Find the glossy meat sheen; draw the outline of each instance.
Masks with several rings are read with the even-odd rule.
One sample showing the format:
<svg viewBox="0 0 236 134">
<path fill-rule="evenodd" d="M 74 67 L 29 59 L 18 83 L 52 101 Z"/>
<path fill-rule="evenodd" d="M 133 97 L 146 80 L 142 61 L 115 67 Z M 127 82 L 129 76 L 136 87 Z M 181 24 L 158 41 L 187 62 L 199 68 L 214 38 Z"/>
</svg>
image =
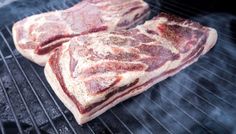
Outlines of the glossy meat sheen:
<svg viewBox="0 0 236 134">
<path fill-rule="evenodd" d="M 45 65 L 46 61 L 47 61 L 49 56 L 54 49 L 62 45 L 62 43 L 66 42 L 75 36 L 91 33 L 105 31 L 111 31 L 121 29 L 126 29 L 132 27 L 138 23 L 142 23 L 145 18 L 149 15 L 149 9 L 147 4 L 141 0 L 101 0 L 97 1 L 91 0 L 83 0 L 83 1 L 68 9 L 44 13 L 28 17 L 14 24 L 13 29 L 12 28 L 13 34 L 14 42 L 18 51 L 27 58 L 40 65 Z"/>
<path fill-rule="evenodd" d="M 71 110 L 80 125 L 96 117 L 120 102 L 144 91 L 156 83 L 166 78 L 175 74 L 191 64 L 208 51 L 215 45 L 217 38 L 217 32 L 211 28 L 202 26 L 198 23 L 183 19 L 167 14 L 161 13 L 160 15 L 142 25 L 132 29 L 111 32 L 97 33 L 75 37 L 58 49 L 50 58 L 45 68 L 45 74 L 47 79 L 55 92 L 65 105 Z"/>
</svg>

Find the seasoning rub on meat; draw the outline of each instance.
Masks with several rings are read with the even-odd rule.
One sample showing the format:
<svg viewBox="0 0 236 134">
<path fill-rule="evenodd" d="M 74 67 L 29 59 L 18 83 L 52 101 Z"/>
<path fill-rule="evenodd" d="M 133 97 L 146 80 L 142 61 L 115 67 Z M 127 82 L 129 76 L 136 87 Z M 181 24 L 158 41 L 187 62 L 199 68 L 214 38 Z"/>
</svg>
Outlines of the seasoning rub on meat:
<svg viewBox="0 0 236 134">
<path fill-rule="evenodd" d="M 46 65 L 45 70 L 46 77 L 53 90 L 65 105 L 73 114 L 79 124 L 82 124 L 93 119 L 103 113 L 110 108 L 121 102 L 146 90 L 158 82 L 177 73 L 191 64 L 197 61 L 199 57 L 209 51 L 215 45 L 217 38 L 217 33 L 215 29 L 203 26 L 197 23 L 171 15 L 161 13 L 156 17 L 142 25 L 140 25 L 135 28 L 128 30 L 122 30 L 111 32 L 95 33 L 72 38 L 69 42 L 65 43 L 59 48 L 52 55 Z"/>
<path fill-rule="evenodd" d="M 83 0 L 83 1 L 68 9 L 64 10 L 54 11 L 31 16 L 19 21 L 14 24 L 12 29 L 14 42 L 17 49 L 23 56 L 40 65 L 44 66 L 53 50 L 57 47 L 62 45 L 62 43 L 66 42 L 75 36 L 96 32 L 106 31 L 110 31 L 122 29 L 126 29 L 134 26 L 138 23 L 142 23 L 149 14 L 149 8 L 147 4 L 142 0 Z"/>
</svg>

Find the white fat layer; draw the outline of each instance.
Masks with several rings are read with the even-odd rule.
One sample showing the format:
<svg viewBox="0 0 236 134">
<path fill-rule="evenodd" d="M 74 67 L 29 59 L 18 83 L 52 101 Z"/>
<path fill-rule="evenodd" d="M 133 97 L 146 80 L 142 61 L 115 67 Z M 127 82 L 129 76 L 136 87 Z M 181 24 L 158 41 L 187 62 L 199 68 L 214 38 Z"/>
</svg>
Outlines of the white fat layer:
<svg viewBox="0 0 236 134">
<path fill-rule="evenodd" d="M 142 92 L 147 89 L 152 85 L 168 77 L 173 75 L 194 62 L 198 60 L 199 56 L 195 58 L 188 63 L 184 64 L 184 66 L 180 67 L 183 63 L 182 60 L 192 52 L 191 49 L 189 52 L 180 54 L 180 59 L 172 61 L 167 62 L 159 68 L 150 72 L 142 71 L 128 71 L 124 73 L 120 73 L 112 72 L 104 73 L 98 76 L 104 77 L 109 76 L 114 78 L 110 81 L 100 83 L 104 86 L 109 85 L 114 80 L 117 75 L 123 78 L 113 87 L 121 87 L 125 85 L 131 84 L 133 82 L 137 79 L 140 81 L 133 87 L 137 89 L 117 99 L 113 102 L 111 102 L 114 98 L 131 89 L 129 88 L 122 92 L 116 94 L 102 104 L 96 107 L 89 112 L 82 114 L 79 112 L 77 108 L 71 108 L 71 105 L 75 103 L 69 101 L 65 99 L 67 96 L 60 97 L 66 105 L 72 112 L 77 120 L 80 124 L 84 123 L 92 119 L 101 114 L 109 108 L 126 99 L 133 96 L 132 94 L 137 91 L 136 95 Z M 72 74 L 77 77 L 73 79 L 70 75 L 70 68 L 69 63 L 70 59 L 68 51 L 67 51 L 71 42 L 63 45 L 63 51 L 61 56 L 60 65 L 66 86 L 70 94 L 74 95 L 79 102 L 85 107 L 89 106 L 89 105 L 99 101 L 103 100 L 108 93 L 118 89 L 119 88 L 113 88 L 106 91 L 102 93 L 97 95 L 93 95 L 89 94 L 82 80 L 96 78 L 97 76 L 95 75 L 91 77 L 82 79 L 83 78 L 78 77 L 80 72 L 83 72 L 83 69 L 105 61 L 101 60 L 94 62 L 88 60 L 84 57 L 73 55 L 78 63 L 75 70 L 76 71 Z M 200 54 L 205 54 L 209 49 L 213 47 L 216 42 L 217 38 L 217 32 L 213 29 L 209 28 L 209 36 L 207 40 L 206 44 L 204 44 L 204 51 Z M 170 50 L 175 53 L 179 53 L 177 49 L 173 48 L 171 42 L 167 42 L 159 37 L 155 37 L 156 40 L 160 41 L 162 46 Z M 97 44 L 97 48 L 92 47 L 98 51 L 105 51 L 105 54 L 110 51 L 110 48 L 106 48 L 98 49 L 101 45 L 98 41 L 94 41 L 93 44 Z M 178 68 L 176 71 L 170 73 L 163 76 L 162 72 Z M 141 85 L 145 83 L 155 78 L 155 81 L 151 82 L 144 86 Z M 88 35 L 96 40 L 96 34 Z M 143 31 L 139 30 L 143 33 L 146 34 L 144 30 Z M 63 95 L 60 92 L 58 96 Z M 137 85 L 142 87 L 137 88 Z M 78 45 L 82 45 L 79 42 Z M 57 91 L 59 90 L 53 89 Z M 137 62 L 131 62 L 136 63 Z"/>
<path fill-rule="evenodd" d="M 69 71 L 70 73 L 70 68 L 69 66 L 70 64 L 68 59 L 70 59 L 69 54 L 66 49 L 62 49 L 64 50 L 63 54 L 61 58 L 66 60 L 60 60 L 60 66 L 65 69 L 62 69 L 62 74 L 64 77 L 65 82 L 70 93 L 76 96 L 77 100 L 85 107 L 96 102 L 103 100 L 106 94 L 113 91 L 119 89 L 117 88 L 113 88 L 96 95 L 93 95 L 89 94 L 83 82 L 86 78 L 81 78 L 79 74 L 85 69 L 100 63 L 106 62 L 105 60 L 93 61 L 89 60 L 85 57 L 74 55 L 73 56 L 78 62 L 74 72 L 73 73 L 74 78 L 71 77 Z M 163 65 L 155 70 L 151 71 L 152 72 L 140 71 L 128 71 L 124 73 L 120 73 L 118 74 L 122 79 L 114 86 L 117 87 L 121 87 L 127 85 L 128 85 L 133 82 L 137 79 L 139 79 L 139 82 L 135 86 L 139 86 L 160 75 L 167 70 L 175 69 L 176 68 L 180 65 L 182 64 L 182 60 L 192 52 L 190 51 L 184 54 L 181 54 L 179 59 L 174 61 L 168 61 Z M 101 40 L 97 39 L 95 40 L 89 40 L 93 43 L 90 47 L 94 49 L 94 50 L 103 54 L 107 54 L 107 52 L 112 52 L 112 51 L 109 46 L 104 45 L 99 42 Z M 113 76 L 117 76 L 116 72 L 111 72 L 107 73 L 104 73 L 98 76 L 104 77 L 108 76 L 112 77 Z M 167 47 L 168 45 L 171 46 L 171 44 L 165 44 L 165 47 L 163 44 L 162 46 L 167 48 L 173 52 L 177 52 L 177 50 L 172 47 Z M 68 48 L 71 42 L 67 43 L 62 46 Z M 112 83 L 107 82 L 109 83 L 100 83 L 103 85 L 108 85 Z M 92 34 L 89 36 L 93 37 L 96 37 L 96 34 Z M 137 61 L 135 62 L 131 62 L 134 63 L 142 63 Z M 122 63 L 126 63 L 123 60 Z M 93 76 L 91 77 L 97 77 L 95 76 L 97 75 Z"/>
<path fill-rule="evenodd" d="M 177 60 L 172 61 L 168 61 L 163 65 L 155 70 L 151 71 L 152 72 L 140 71 L 128 71 L 124 73 L 119 73 L 118 75 L 123 78 L 114 86 L 117 87 L 117 88 L 113 88 L 96 95 L 93 95 L 89 94 L 83 82 L 84 78 L 80 78 L 79 75 L 83 70 L 96 64 L 102 63 L 106 61 L 105 60 L 93 61 L 88 60 L 86 57 L 84 57 L 73 55 L 73 56 L 78 62 L 77 67 L 76 65 L 75 70 L 72 75 L 76 78 L 71 78 L 70 73 L 69 64 L 69 60 L 61 60 L 61 64 L 62 68 L 64 68 L 62 72 L 64 77 L 65 77 L 65 82 L 67 86 L 67 88 L 71 94 L 75 95 L 79 102 L 85 107 L 96 102 L 103 100 L 106 94 L 113 91 L 118 89 L 119 86 L 120 87 L 131 84 L 133 82 L 137 79 L 139 79 L 139 82 L 135 86 L 139 86 L 160 75 L 167 70 L 175 69 L 176 68 L 180 65 L 182 64 L 182 60 L 192 52 L 190 51 L 179 56 L 181 57 Z M 101 40 L 102 37 L 107 36 L 105 37 L 114 36 L 114 35 L 110 35 L 108 33 L 104 33 L 104 36 L 100 37 L 98 35 L 100 34 L 93 33 L 95 34 L 90 34 L 91 39 L 90 40 L 91 45 L 87 46 L 87 47 L 91 48 L 96 52 L 103 55 L 107 55 L 109 53 L 113 53 L 112 49 L 110 47 L 114 45 L 104 45 L 102 41 Z M 179 53 L 179 51 L 168 41 L 164 39 L 157 35 L 153 37 L 159 41 L 161 46 L 170 50 L 174 53 Z M 107 73 L 98 76 L 113 76 L 117 76 L 116 72 L 109 73 L 111 72 Z M 69 54 L 65 53 L 62 58 L 65 59 L 69 59 Z M 146 34 L 144 29 L 140 28 L 137 28 L 139 29 L 141 33 Z M 109 83 L 101 83 L 103 86 L 108 85 L 112 83 L 107 82 Z M 167 20 L 163 19 L 159 22 L 162 23 L 166 21 Z M 119 35 L 115 35 L 116 36 L 123 38 L 125 36 Z M 129 47 L 125 48 L 119 47 L 122 48 L 125 52 Z M 142 63 L 136 61 L 131 63 Z M 83 44 L 83 42 L 81 42 L 77 44 Z M 69 46 L 70 43 L 64 45 Z M 122 63 L 126 63 L 123 60 Z M 97 77 L 95 76 L 97 75 L 93 76 L 91 77 Z M 199 41 L 201 40 L 200 38 Z M 81 40 L 76 40 L 79 41 Z"/>
<path fill-rule="evenodd" d="M 141 33 L 156 40 L 156 41 L 160 42 L 159 45 L 160 46 L 169 50 L 171 50 L 172 53 L 179 53 L 179 50 L 176 48 L 174 46 L 171 41 L 168 40 L 157 35 L 148 34 L 146 31 L 147 29 L 151 29 L 153 30 L 157 29 L 158 26 L 164 23 L 167 23 L 167 18 L 162 17 L 155 20 L 146 21 L 144 24 L 145 25 L 140 25 L 135 28 L 138 29 L 140 33 Z M 153 43 L 152 41 L 151 44 Z"/>
<path fill-rule="evenodd" d="M 46 20 L 45 17 L 39 17 L 43 14 L 37 14 L 39 15 L 34 15 L 30 17 L 26 18 L 25 17 L 26 21 L 23 26 L 22 24 L 25 34 L 28 37 L 23 38 L 22 37 L 20 41 L 19 39 L 19 44 L 30 44 L 32 45 L 40 43 L 38 42 L 31 43 L 29 42 L 33 42 L 30 37 L 30 36 L 34 36 L 37 37 L 42 34 L 44 33 L 44 31 L 40 31 L 40 32 L 36 30 L 31 31 L 29 30 L 33 27 L 31 26 L 34 25 L 34 27 L 40 27 L 38 26 L 43 25 L 48 22 L 54 22 L 52 21 Z M 53 13 L 53 16 L 58 16 L 56 17 L 60 18 L 61 12 L 62 11 L 54 11 L 54 12 L 42 13 L 47 16 L 52 14 Z M 62 22 L 62 21 L 60 23 L 64 24 Z"/>
<path fill-rule="evenodd" d="M 60 11 L 56 11 L 34 15 L 24 19 L 27 19 L 25 25 L 24 23 L 23 28 L 25 32 L 25 38 L 21 38 L 18 42 L 18 44 L 23 44 L 27 45 L 28 44 L 32 45 L 36 45 L 40 43 L 35 40 L 34 39 L 33 41 L 31 36 L 33 36 L 36 38 L 40 36 L 42 34 L 44 34 L 44 31 L 36 31 L 38 30 L 29 31 L 31 28 L 33 24 L 35 26 L 33 27 L 38 27 L 41 25 L 43 25 L 48 22 L 52 22 L 59 23 L 52 20 L 46 20 L 45 17 L 40 17 L 43 15 L 52 15 L 57 17 L 58 18 L 59 18 L 61 24 L 67 27 L 67 32 L 71 34 L 81 34 L 71 29 L 71 26 L 64 20 L 60 19 L 61 18 L 61 17 L 63 10 L 58 10 Z M 117 4 L 112 4 L 106 1 L 93 4 L 96 7 L 100 7 L 106 5 L 110 6 L 109 7 L 109 8 L 105 10 L 100 10 L 102 15 L 101 15 L 103 22 L 104 20 L 104 25 L 108 26 L 108 30 L 106 31 L 112 31 L 117 28 L 117 24 L 121 21 L 125 20 L 133 22 L 132 20 L 136 14 L 140 14 L 141 13 L 146 9 L 148 8 L 148 5 L 144 2 L 141 0 L 143 8 L 141 8 L 130 13 L 124 16 L 123 17 L 123 13 L 127 10 L 122 9 L 123 10 L 115 10 L 113 11 L 108 9 L 115 9 L 115 8 L 117 5 Z M 118 4 L 119 5 L 126 4 L 133 1 L 123 1 Z M 121 29 L 124 29 L 131 26 L 132 24 L 128 26 Z M 130 8 L 125 8 L 128 10 Z"/>
<path fill-rule="evenodd" d="M 185 57 L 184 56 L 179 60 L 173 61 L 169 61 L 165 64 L 159 68 L 155 70 L 150 72 L 142 71 L 128 71 L 124 73 L 120 73 L 119 76 L 123 77 L 122 78 L 115 86 L 116 88 L 110 89 L 102 93 L 95 95 L 90 95 L 87 90 L 87 89 L 84 84 L 84 82 L 85 78 L 83 78 L 79 77 L 79 73 L 83 72 L 83 69 L 85 69 L 94 65 L 94 64 L 98 64 L 103 62 L 105 61 L 101 60 L 94 62 L 90 61 L 83 57 L 79 56 L 75 56 L 78 63 L 72 75 L 76 78 L 72 78 L 70 75 L 70 66 L 69 60 L 60 60 L 60 65 L 63 69 L 62 70 L 62 74 L 64 77 L 64 79 L 66 86 L 70 93 L 74 95 L 81 104 L 85 107 L 96 102 L 103 100 L 105 95 L 106 94 L 113 91 L 119 89 L 117 88 L 123 86 L 128 85 L 133 82 L 137 79 L 139 79 L 137 86 L 141 85 L 153 78 L 159 75 L 168 69 L 173 69 L 177 67 L 181 64 L 181 59 Z M 114 72 L 108 72 L 98 76 L 105 77 L 107 76 L 116 78 L 114 77 L 118 75 Z M 64 59 L 70 59 L 69 54 L 66 49 L 62 49 L 64 50 L 63 54 L 61 58 Z M 100 83 L 106 85 L 112 84 L 110 83 Z M 70 45 L 65 45 L 62 47 L 67 47 Z M 188 54 L 187 52 L 186 55 Z"/>
<path fill-rule="evenodd" d="M 75 96 L 80 103 L 85 107 L 96 102 L 104 99 L 104 96 L 92 96 L 88 94 L 87 89 L 84 83 L 84 79 L 80 79 L 79 77 L 75 79 L 71 77 L 70 64 L 70 60 L 60 60 L 60 63 L 59 63 L 62 69 L 62 74 L 64 77 L 64 81 L 68 91 Z M 78 56 L 76 57 L 79 62 L 76 67 L 75 72 L 73 72 L 74 77 L 75 76 L 78 76 L 79 73 L 83 71 L 84 68 L 90 67 L 95 63 L 90 62 L 82 57 Z M 62 52 L 61 59 L 70 59 L 70 54 L 69 56 L 68 49 L 69 45 L 65 44 L 62 46 L 64 47 Z M 110 74 L 109 72 L 108 76 L 112 76 L 111 72 Z"/>
<path fill-rule="evenodd" d="M 167 74 L 158 78 L 156 78 L 153 82 L 147 83 L 149 84 L 138 88 L 137 89 L 119 98 L 112 102 L 110 101 L 112 100 L 126 91 L 119 93 L 116 94 L 104 103 L 93 109 L 89 112 L 84 114 L 81 114 L 76 107 L 76 106 L 64 93 L 56 81 L 54 82 L 52 81 L 56 79 L 55 78 L 50 76 L 54 76 L 53 75 L 47 65 L 44 72 L 49 72 L 44 74 L 46 74 L 46 78 L 51 82 L 49 83 L 53 83 L 52 86 L 55 92 L 62 101 L 67 107 L 72 112 L 76 119 L 79 124 L 82 124 L 88 121 L 93 119 L 103 113 L 110 108 L 114 106 L 120 102 L 125 100 L 146 90 L 154 84 L 158 82 L 167 78 L 168 77 L 173 75 L 194 62 L 196 62 L 198 58 L 195 58 L 195 59 L 191 61 L 175 71 L 169 74 Z M 205 46 L 204 50 L 202 54 L 204 54 L 212 48 L 216 42 L 217 38 L 217 34 L 216 30 L 210 28 L 209 35 L 209 39 L 208 37 L 206 44 L 203 46 Z M 179 61 L 174 61 L 172 64 L 171 62 L 169 68 L 175 68 L 173 65 L 173 64 L 178 66 L 182 63 L 176 63 Z"/>
<path fill-rule="evenodd" d="M 131 71 L 119 74 L 122 78 L 120 82 L 115 85 L 116 89 L 110 89 L 100 94 L 96 95 L 92 95 L 88 94 L 87 88 L 85 87 L 83 79 L 79 79 L 79 76 L 76 80 L 70 76 L 69 61 L 70 60 L 61 60 L 60 66 L 65 69 L 62 69 L 62 75 L 64 76 L 64 80 L 67 88 L 70 93 L 74 95 L 81 104 L 85 107 L 96 102 L 103 100 L 105 95 L 106 94 L 113 91 L 118 89 L 118 88 L 123 86 L 128 85 L 133 82 L 137 79 L 139 79 L 139 82 L 135 85 L 137 86 L 141 85 L 164 72 L 165 70 L 170 69 L 177 67 L 180 63 L 181 62 L 180 60 L 172 62 L 169 61 L 165 64 L 159 68 L 155 70 L 150 72 L 140 71 Z M 99 76 L 103 77 L 108 76 L 112 77 L 113 76 L 117 76 L 117 74 L 113 72 L 109 72 Z M 61 57 L 66 59 L 69 58 L 68 52 L 64 55 Z M 112 83 L 110 83 L 99 83 L 102 85 L 108 85 Z M 82 63 L 77 64 L 82 66 Z M 88 64 L 85 66 L 89 66 L 89 63 L 85 63 Z"/>
<path fill-rule="evenodd" d="M 63 68 L 61 73 L 62 73 L 64 80 L 65 86 L 66 84 L 67 89 L 70 93 L 70 94 L 74 95 L 79 102 L 83 104 L 86 99 L 84 98 L 88 95 L 85 94 L 87 94 L 85 90 L 86 88 L 83 82 L 79 81 L 74 81 L 74 79 L 69 75 L 71 75 L 70 71 L 71 72 L 69 67 L 70 63 L 68 62 L 71 60 L 60 60 L 59 65 L 62 69 Z M 62 52 L 62 54 L 60 58 L 70 59 L 69 58 L 69 53 Z M 63 51 L 67 51 L 69 49 L 63 49 Z M 63 47 L 65 47 L 64 45 Z M 66 65 L 68 66 L 65 66 Z"/>
</svg>

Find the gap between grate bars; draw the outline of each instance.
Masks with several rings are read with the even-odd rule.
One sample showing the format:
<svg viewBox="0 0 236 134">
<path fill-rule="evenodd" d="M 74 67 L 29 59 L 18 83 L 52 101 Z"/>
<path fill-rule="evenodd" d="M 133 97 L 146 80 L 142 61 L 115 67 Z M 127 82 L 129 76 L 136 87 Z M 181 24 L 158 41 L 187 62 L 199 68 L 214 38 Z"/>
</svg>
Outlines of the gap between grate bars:
<svg viewBox="0 0 236 134">
<path fill-rule="evenodd" d="M 200 13 L 199 16 L 202 16 L 206 14 L 210 14 L 209 12 L 203 11 L 199 9 L 197 9 L 193 7 L 187 7 L 184 5 L 180 3 L 178 3 L 174 1 L 166 1 L 162 4 L 166 4 L 168 6 L 162 6 L 159 4 L 158 4 L 157 0 L 155 0 L 156 2 L 157 3 L 149 2 L 150 3 L 150 7 L 157 8 L 155 9 L 160 9 L 164 11 L 166 10 L 167 11 L 171 11 L 175 13 L 177 13 L 185 17 L 190 17 L 191 15 L 189 14 L 197 13 L 199 12 Z M 220 26 L 216 28 L 220 29 L 218 30 L 218 34 L 219 33 L 223 36 L 228 38 L 231 39 L 235 40 L 235 38 L 227 34 L 224 33 L 226 32 L 231 32 L 227 29 L 223 29 L 223 28 L 224 27 Z M 196 18 L 190 18 L 192 19 L 199 22 L 202 22 L 202 19 L 199 19 L 198 17 Z M 217 20 L 211 17 L 206 17 L 210 20 L 214 22 L 218 21 Z M 191 11 L 187 8 L 191 8 L 192 9 Z M 230 31 L 233 33 L 235 33 L 234 31 Z M 220 24 L 215 23 L 218 25 Z"/>
<path fill-rule="evenodd" d="M 119 122 L 120 120 L 122 124 L 124 124 L 124 125 L 128 130 L 128 127 L 122 122 L 117 115 L 115 115 L 117 119 L 118 117 Z M 55 8 L 52 9 L 55 10 Z M 112 112 L 113 114 L 115 113 L 113 112 Z M 129 131 L 130 131 L 130 130 L 129 129 Z"/>
<path fill-rule="evenodd" d="M 87 125 L 91 131 L 93 133 L 94 133 L 90 126 L 88 125 Z M 6 27 L 9 33 L 11 34 L 11 33 L 8 27 Z M 6 43 L 9 47 L 9 43 L 7 42 Z M 31 67 L 33 67 L 32 64 Z M 15 59 L 14 55 L 13 56 Z M 120 120 L 119 117 L 118 119 Z M 9 49 L 11 49 L 10 47 Z M 18 67 L 20 67 L 19 65 Z M 39 76 L 38 78 L 40 78 Z M 116 117 L 118 117 L 117 115 Z M 4 36 L 3 35 L 3 37 L 4 37 Z M 5 40 L 6 42 L 6 39 Z M 12 54 L 13 54 L 13 53 L 12 52 Z M 16 60 L 17 60 L 17 59 L 16 58 Z M 42 83 L 42 80 L 41 81 Z M 44 85 L 45 85 L 45 84 L 44 83 Z M 114 114 L 114 113 L 113 112 L 113 114 Z M 121 121 L 121 123 L 122 123 L 122 122 Z"/>
<path fill-rule="evenodd" d="M 111 112 L 116 116 L 116 119 L 117 117 L 119 121 L 120 120 L 122 124 L 124 124 L 124 127 L 125 125 L 128 130 L 128 127 L 121 121 L 118 116 L 113 113 L 115 112 Z M 8 27 L 6 27 L 8 31 L 9 33 L 10 31 Z M 9 45 L 8 42 L 7 45 Z M 162 124 L 161 126 L 163 126 Z M 13 55 L 13 57 L 14 57 L 14 56 Z M 89 128 L 90 128 L 90 127 L 89 126 Z M 130 131 L 130 130 L 129 129 L 129 131 Z M 167 129 L 167 131 L 168 131 L 168 130 Z"/>
</svg>

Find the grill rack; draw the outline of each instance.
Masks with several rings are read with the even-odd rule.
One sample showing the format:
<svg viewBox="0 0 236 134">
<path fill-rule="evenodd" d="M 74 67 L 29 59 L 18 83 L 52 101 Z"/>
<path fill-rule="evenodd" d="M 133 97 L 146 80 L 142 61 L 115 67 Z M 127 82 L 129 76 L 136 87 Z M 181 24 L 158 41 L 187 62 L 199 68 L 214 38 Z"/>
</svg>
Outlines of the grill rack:
<svg viewBox="0 0 236 134">
<path fill-rule="evenodd" d="M 14 51 L 14 45 L 7 40 L 7 37 L 11 36 L 10 24 L 0 30 L 0 38 L 2 38 L 4 46 L 10 51 L 11 56 L 5 58 L 3 51 L 0 49 L 0 60 L 4 65 L 17 91 L 30 118 L 32 127 L 27 129 L 32 129 L 32 132 L 41 133 L 41 128 L 46 124 L 50 124 L 54 131 L 54 133 L 59 133 L 55 123 L 58 118 L 52 118 L 44 105 L 39 93 L 37 91 L 30 80 L 29 76 L 26 74 L 22 64 L 21 58 L 29 65 L 29 69 L 31 69 L 33 74 L 35 75 L 42 85 L 59 111 L 64 120 L 69 127 L 71 133 L 85 132 L 98 133 L 98 129 L 94 129 L 94 122 L 98 122 L 101 132 L 116 133 L 107 120 L 104 114 L 93 121 L 85 124 L 83 127 L 78 126 L 70 122 L 74 119 L 68 119 L 73 115 L 67 110 L 63 110 L 55 96 L 51 91 L 47 83 L 42 78 L 39 72 L 43 69 L 38 70 L 36 66 L 27 60 L 23 59 L 20 55 L 16 55 Z M 178 96 L 182 96 L 180 93 L 176 92 L 168 82 L 172 81 L 177 85 L 181 86 L 185 90 L 215 108 L 222 109 L 221 107 L 189 89 L 189 87 L 178 81 L 174 77 L 162 82 L 157 85 L 157 84 L 146 92 L 136 97 L 130 99 L 134 104 L 156 122 L 157 126 L 154 128 L 145 122 L 145 121 L 139 114 L 135 114 L 134 110 L 129 108 L 129 103 L 123 102 L 116 107 L 111 109 L 107 112 L 117 120 L 121 126 L 118 131 L 125 131 L 129 133 L 135 133 L 135 127 L 133 127 L 116 111 L 122 110 L 128 112 L 139 125 L 143 128 L 143 132 L 150 133 L 154 133 L 156 129 L 168 133 L 175 133 L 175 131 L 166 126 L 162 121 L 158 119 L 158 115 L 156 115 L 143 104 L 138 101 L 144 98 L 153 104 L 175 121 L 185 133 L 193 133 L 193 130 L 189 129 L 186 125 L 174 116 L 173 113 L 169 113 L 167 108 L 164 107 L 160 104 L 152 99 L 150 94 L 154 92 L 154 93 L 158 94 L 157 88 L 160 90 L 167 90 Z M 24 95 L 19 87 L 21 83 L 18 83 L 11 70 L 9 65 L 8 60 L 13 60 L 23 76 L 20 76 L 25 79 L 29 87 L 27 90 L 32 91 L 48 121 L 44 124 L 38 125 L 28 104 Z M 184 6 L 179 3 L 172 1 L 165 2 L 172 8 L 164 7 L 164 9 L 155 3 L 149 2 L 153 12 L 156 14 L 157 10 L 168 12 L 172 12 L 180 14 L 184 17 L 189 17 L 188 14 L 193 12 L 191 11 L 180 8 Z M 4 86 L 4 81 L 1 76 L 0 81 L 0 88 L 4 93 L 6 100 L 9 105 L 18 129 L 19 133 L 24 133 L 25 130 L 22 127 L 12 104 L 9 94 L 10 91 Z M 182 75 L 206 92 L 213 95 L 218 101 L 232 108 L 236 108 L 235 104 L 216 94 L 194 79 L 183 73 L 179 73 Z M 162 97 L 174 107 L 178 109 L 195 123 L 202 128 L 202 131 L 212 133 L 213 131 L 208 128 L 198 120 L 189 112 L 187 112 L 175 102 L 163 94 Z M 235 78 L 234 72 L 228 71 L 216 64 L 209 61 L 209 58 L 213 58 L 224 63 L 232 68 L 236 69 L 236 65 L 223 60 L 218 57 L 208 54 L 208 57 L 204 56 L 201 59 L 222 71 Z M 187 98 L 182 98 L 188 103 L 214 122 L 225 132 L 229 132 L 233 129 L 226 127 L 226 125 L 209 116 L 204 110 L 192 102 Z M 195 63 L 194 66 L 206 71 L 225 82 L 224 84 L 229 84 L 234 88 L 236 87 L 234 79 L 229 80 L 219 75 L 210 69 L 206 68 L 199 63 Z M 217 29 L 219 34 L 219 39 L 218 44 L 228 43 L 226 44 L 235 51 L 235 48 L 229 40 L 235 38 L 223 33 L 221 28 Z M 235 61 L 235 58 L 217 49 L 212 50 L 213 52 L 225 57 L 230 61 Z M 46 11 L 66 8 L 71 6 L 76 2 L 72 2 L 62 7 L 56 7 L 46 8 L 37 12 L 38 13 Z M 229 94 L 236 98 L 235 92 L 221 86 L 224 93 Z M 202 75 L 189 66 L 186 70 L 197 75 Z M 4 134 L 4 124 L 0 119 L 0 124 L 1 132 Z M 193 20 L 201 22 L 201 19 L 193 19 Z M 82 132 L 75 129 L 75 128 L 81 128 Z M 201 13 L 207 13 L 206 11 Z"/>
</svg>

